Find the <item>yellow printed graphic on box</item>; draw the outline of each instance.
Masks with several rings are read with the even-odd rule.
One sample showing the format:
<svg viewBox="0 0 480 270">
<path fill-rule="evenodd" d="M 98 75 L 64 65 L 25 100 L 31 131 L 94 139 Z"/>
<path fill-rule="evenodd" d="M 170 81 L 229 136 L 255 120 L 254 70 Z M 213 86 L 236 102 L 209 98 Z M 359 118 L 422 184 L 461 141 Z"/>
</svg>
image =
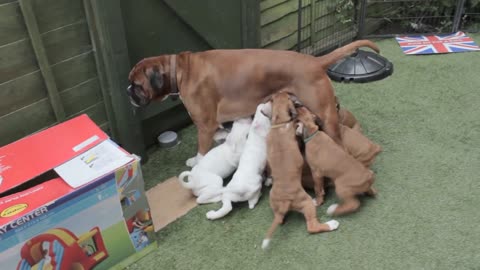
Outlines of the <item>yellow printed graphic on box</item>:
<svg viewBox="0 0 480 270">
<path fill-rule="evenodd" d="M 19 204 L 11 206 L 5 209 L 0 213 L 0 217 L 4 217 L 4 218 L 13 216 L 20 213 L 25 210 L 28 206 L 27 204 L 23 203 L 24 204 Z"/>
</svg>

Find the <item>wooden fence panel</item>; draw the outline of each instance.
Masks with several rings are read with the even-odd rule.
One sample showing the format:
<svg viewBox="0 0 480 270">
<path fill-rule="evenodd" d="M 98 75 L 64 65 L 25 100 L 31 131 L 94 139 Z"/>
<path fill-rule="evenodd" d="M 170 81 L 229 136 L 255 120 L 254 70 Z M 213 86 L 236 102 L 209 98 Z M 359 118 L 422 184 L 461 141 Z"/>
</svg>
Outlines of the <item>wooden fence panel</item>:
<svg viewBox="0 0 480 270">
<path fill-rule="evenodd" d="M 82 1 L 80 0 L 32 0 L 32 5 L 36 15 L 37 20 L 39 27 L 40 33 L 44 33 L 67 25 L 72 24 L 85 19 L 85 13 Z"/>
<path fill-rule="evenodd" d="M 100 101 L 102 101 L 102 95 L 98 78 L 95 77 L 80 84 L 61 92 L 60 96 L 64 105 L 66 114 L 68 115 L 72 115 L 98 103 Z"/>
<path fill-rule="evenodd" d="M 52 66 L 52 70 L 58 86 L 58 89 L 61 91 L 72 87 L 97 76 L 97 74 L 93 52 L 88 52 L 63 61 Z"/>
<path fill-rule="evenodd" d="M 29 74 L 4 83 L 0 85 L 0 116 L 13 112 L 47 97 L 47 91 L 43 83 L 43 78 L 39 70 Z"/>
<path fill-rule="evenodd" d="M 0 145 L 6 144 L 14 140 L 28 135 L 43 128 L 53 125 L 56 121 L 52 107 L 48 99 L 46 98 L 22 108 L 14 112 L 1 117 L 0 118 Z"/>
<path fill-rule="evenodd" d="M 14 3 L 5 4 L 0 7 L 0 46 L 19 40 L 27 38 L 28 34 L 26 29 L 18 2 L 12 2 Z"/>
<path fill-rule="evenodd" d="M 18 41 L 4 45 L 5 46 L 0 47 L 0 84 L 13 79 L 27 74 L 35 71 L 39 69 L 37 63 L 33 49 L 29 39 L 24 39 L 19 41 Z"/>
<path fill-rule="evenodd" d="M 63 60 L 91 51 L 92 47 L 90 40 L 88 26 L 86 21 L 80 21 L 42 34 L 42 38 L 48 57 L 50 64 L 55 64 Z"/>
<path fill-rule="evenodd" d="M 103 86 L 100 82 L 96 59 L 91 38 L 92 33 L 86 17 L 83 0 L 0 0 L 0 146 L 42 129 L 49 127 L 66 119 L 85 113 L 103 129 L 110 132 L 111 113 L 107 108 L 109 104 L 105 104 Z"/>
<path fill-rule="evenodd" d="M 297 49 L 298 38 L 299 0 L 264 0 L 260 2 L 261 19 L 261 47 L 271 49 L 281 49 L 286 50 Z M 336 7 L 337 1 L 331 0 L 302 0 L 301 31 L 300 36 L 301 48 L 311 46 L 312 44 L 326 42 L 325 47 L 332 45 L 328 42 L 328 37 L 335 33 L 342 37 L 346 40 L 351 39 L 355 36 L 356 32 L 352 30 L 352 24 L 343 25 L 336 16 Z"/>
</svg>

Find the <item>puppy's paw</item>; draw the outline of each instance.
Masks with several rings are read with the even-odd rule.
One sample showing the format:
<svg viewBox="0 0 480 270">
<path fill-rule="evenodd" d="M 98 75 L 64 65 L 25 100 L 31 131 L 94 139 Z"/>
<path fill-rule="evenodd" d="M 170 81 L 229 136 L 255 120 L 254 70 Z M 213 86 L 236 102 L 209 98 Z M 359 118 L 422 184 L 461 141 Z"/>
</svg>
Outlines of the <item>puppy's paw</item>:
<svg viewBox="0 0 480 270">
<path fill-rule="evenodd" d="M 186 162 L 186 165 L 190 167 L 194 167 L 197 163 L 196 157 L 191 157 L 193 158 L 189 158 Z"/>
<path fill-rule="evenodd" d="M 265 186 L 271 186 L 272 184 L 272 177 L 268 177 L 268 179 L 267 177 L 264 183 Z"/>
<path fill-rule="evenodd" d="M 312 200 L 315 206 L 319 206 L 323 204 L 324 201 L 323 198 L 312 198 Z"/>
<path fill-rule="evenodd" d="M 338 204 L 334 204 L 330 205 L 327 209 L 326 213 L 328 214 L 326 215 L 331 215 L 329 216 L 333 215 L 338 206 Z"/>
<path fill-rule="evenodd" d="M 212 220 L 217 219 L 216 211 L 212 210 L 210 210 L 210 211 L 206 213 L 206 215 L 207 219 Z"/>
<path fill-rule="evenodd" d="M 263 250 L 265 250 L 269 247 L 270 241 L 270 239 L 264 239 L 262 242 L 262 246 L 261 246 Z"/>
<path fill-rule="evenodd" d="M 186 165 L 190 167 L 194 167 L 203 157 L 204 156 L 198 153 L 197 154 L 195 157 L 190 158 L 186 161 Z"/>
<path fill-rule="evenodd" d="M 220 130 L 216 132 L 213 139 L 214 139 L 215 142 L 219 143 L 225 140 L 229 133 L 225 130 Z"/>
<path fill-rule="evenodd" d="M 339 226 L 339 222 L 335 220 L 331 220 L 324 223 L 327 224 L 329 227 L 331 231 L 336 230 Z"/>
</svg>

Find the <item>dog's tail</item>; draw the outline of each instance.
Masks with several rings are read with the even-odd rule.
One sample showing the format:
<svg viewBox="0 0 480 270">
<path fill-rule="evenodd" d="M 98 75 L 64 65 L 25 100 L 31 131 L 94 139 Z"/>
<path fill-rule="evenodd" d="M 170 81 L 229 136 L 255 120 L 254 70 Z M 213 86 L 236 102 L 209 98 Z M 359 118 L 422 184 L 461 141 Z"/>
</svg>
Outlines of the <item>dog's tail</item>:
<svg viewBox="0 0 480 270">
<path fill-rule="evenodd" d="M 208 212 L 206 215 L 208 219 L 213 220 L 218 219 L 225 216 L 226 215 L 230 212 L 232 211 L 232 203 L 230 198 L 224 193 L 223 192 L 222 201 L 222 206 L 219 210 L 215 211 L 213 210 Z"/>
<path fill-rule="evenodd" d="M 354 53 L 358 48 L 363 47 L 368 47 L 372 49 L 379 54 L 380 50 L 376 44 L 369 40 L 358 40 L 344 46 L 337 49 L 325 55 L 316 58 L 321 62 L 323 68 L 326 69 L 333 64 L 342 59 Z"/>
<path fill-rule="evenodd" d="M 267 249 L 270 243 L 271 239 L 272 236 L 277 227 L 282 223 L 283 219 L 282 217 L 276 215 L 270 227 L 267 232 L 266 236 L 262 242 L 262 249 Z"/>
<path fill-rule="evenodd" d="M 178 178 L 179 182 L 186 188 L 191 189 L 193 188 L 193 184 L 191 182 L 189 177 L 191 173 L 190 171 L 185 171 L 181 173 Z M 183 180 L 187 177 L 188 177 L 188 181 Z"/>
</svg>

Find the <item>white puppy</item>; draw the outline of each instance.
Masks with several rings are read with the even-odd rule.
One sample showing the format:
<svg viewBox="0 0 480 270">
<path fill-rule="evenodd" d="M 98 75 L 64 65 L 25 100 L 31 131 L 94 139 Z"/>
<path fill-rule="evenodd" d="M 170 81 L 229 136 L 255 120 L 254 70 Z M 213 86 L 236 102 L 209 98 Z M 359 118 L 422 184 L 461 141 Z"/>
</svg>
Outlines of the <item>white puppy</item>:
<svg viewBox="0 0 480 270">
<path fill-rule="evenodd" d="M 201 204 L 217 202 L 221 201 L 221 195 L 223 187 L 223 179 L 232 174 L 238 166 L 241 155 L 244 149 L 248 133 L 252 122 L 251 118 L 242 118 L 234 122 L 231 133 L 226 138 L 224 143 L 210 150 L 191 171 L 184 171 L 179 176 L 180 183 L 186 188 L 191 189 L 194 195 L 197 196 L 197 203 Z M 184 181 L 184 177 L 188 177 L 188 181 Z"/>
<path fill-rule="evenodd" d="M 265 169 L 267 157 L 266 148 L 266 137 L 270 128 L 270 121 L 269 116 L 271 113 L 271 102 L 265 104 L 261 104 L 257 107 L 253 122 L 250 129 L 244 151 L 241 156 L 238 168 L 228 185 L 223 189 L 222 200 L 223 205 L 218 211 L 209 211 L 206 215 L 208 219 L 218 219 L 228 214 L 232 209 L 232 202 L 248 201 L 250 209 L 254 208 L 258 201 L 261 194 L 262 179 L 262 175 Z"/>
</svg>

